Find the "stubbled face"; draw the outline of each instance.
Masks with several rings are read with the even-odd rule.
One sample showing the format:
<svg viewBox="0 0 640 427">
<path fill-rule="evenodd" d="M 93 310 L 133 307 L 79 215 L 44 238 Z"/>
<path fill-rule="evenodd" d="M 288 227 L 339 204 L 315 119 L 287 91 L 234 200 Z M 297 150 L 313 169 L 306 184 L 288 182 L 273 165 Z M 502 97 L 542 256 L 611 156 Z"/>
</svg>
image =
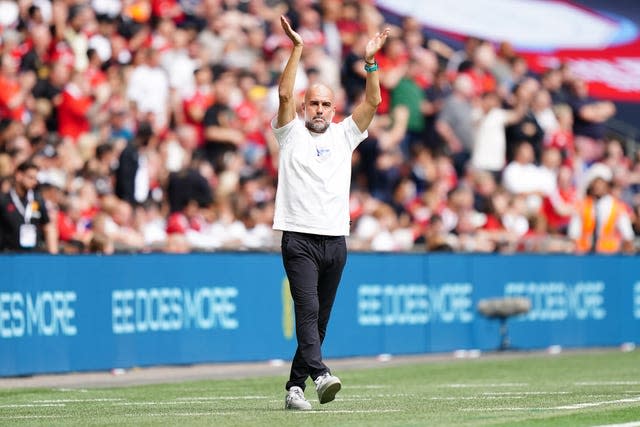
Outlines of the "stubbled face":
<svg viewBox="0 0 640 427">
<path fill-rule="evenodd" d="M 19 192 L 24 192 L 35 189 L 38 183 L 37 179 L 37 175 L 38 171 L 36 168 L 31 168 L 24 171 L 18 171 L 15 177 L 16 183 L 16 187 Z"/>
<path fill-rule="evenodd" d="M 313 85 L 306 93 L 304 106 L 305 121 L 305 125 L 311 132 L 320 133 L 324 133 L 328 128 L 333 118 L 335 111 L 334 97 L 333 93 L 328 87 L 321 85 Z"/>
</svg>

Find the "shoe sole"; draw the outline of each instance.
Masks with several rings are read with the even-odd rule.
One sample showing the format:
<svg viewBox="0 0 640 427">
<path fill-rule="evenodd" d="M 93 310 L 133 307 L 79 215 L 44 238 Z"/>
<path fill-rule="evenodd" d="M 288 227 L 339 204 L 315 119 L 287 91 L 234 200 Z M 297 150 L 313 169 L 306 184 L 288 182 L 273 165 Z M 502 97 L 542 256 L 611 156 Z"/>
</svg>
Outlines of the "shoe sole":
<svg viewBox="0 0 640 427">
<path fill-rule="evenodd" d="M 340 382 L 336 382 L 332 384 L 331 384 L 325 389 L 320 398 L 320 404 L 324 404 L 330 402 L 334 400 L 337 393 L 340 391 L 341 387 L 341 383 Z"/>
<path fill-rule="evenodd" d="M 301 407 L 297 407 L 286 405 L 285 406 L 285 410 L 290 411 L 307 411 L 312 410 L 312 407 L 307 407 L 303 408 Z"/>
</svg>

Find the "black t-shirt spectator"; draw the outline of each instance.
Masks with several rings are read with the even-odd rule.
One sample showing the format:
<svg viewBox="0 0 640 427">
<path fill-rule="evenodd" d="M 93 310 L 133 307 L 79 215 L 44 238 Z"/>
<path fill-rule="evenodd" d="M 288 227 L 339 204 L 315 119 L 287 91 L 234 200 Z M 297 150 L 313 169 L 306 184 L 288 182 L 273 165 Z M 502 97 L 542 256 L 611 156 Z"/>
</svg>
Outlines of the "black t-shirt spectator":
<svg viewBox="0 0 640 427">
<path fill-rule="evenodd" d="M 590 98 L 581 98 L 573 97 L 569 102 L 573 112 L 574 118 L 573 132 L 577 136 L 584 136 L 598 140 L 603 140 L 607 129 L 603 123 L 584 120 L 579 111 L 584 107 L 597 101 Z"/>
<path fill-rule="evenodd" d="M 206 140 L 203 150 L 204 157 L 212 164 L 217 171 L 221 171 L 225 169 L 225 155 L 231 152 L 235 152 L 237 148 L 235 144 L 229 141 L 219 140 Z M 225 126 L 225 119 L 232 117 L 234 113 L 228 106 L 221 104 L 214 104 L 207 109 L 203 118 L 203 126 L 205 129 L 210 126 Z"/>
<path fill-rule="evenodd" d="M 201 208 L 210 205 L 213 200 L 211 188 L 205 178 L 194 168 L 190 168 L 178 172 L 174 172 L 169 175 L 167 191 L 168 199 L 171 213 L 183 210 L 190 200 L 195 200 Z"/>
<path fill-rule="evenodd" d="M 350 52 L 345 58 L 341 72 L 341 83 L 345 90 L 349 104 L 350 105 L 354 105 L 360 95 L 364 92 L 366 81 L 362 76 L 355 71 L 355 67 L 358 62 L 362 60 L 361 56 L 357 55 L 353 52 Z"/>
<path fill-rule="evenodd" d="M 48 130 L 52 132 L 57 131 L 58 126 L 56 102 L 56 97 L 62 94 L 62 88 L 54 85 L 47 79 L 39 79 L 33 87 L 32 92 L 33 97 L 37 99 L 45 99 L 53 103 L 54 108 L 52 108 L 51 113 L 46 119 L 46 125 Z"/>
<path fill-rule="evenodd" d="M 505 128 L 507 143 L 507 161 L 512 161 L 516 146 L 522 142 L 527 142 L 531 144 L 534 150 L 536 162 L 539 162 L 542 150 L 544 135 L 544 131 L 539 124 L 530 110 L 523 117 L 520 121 Z"/>
<path fill-rule="evenodd" d="M 43 249 L 44 239 L 43 226 L 50 221 L 45 204 L 44 200 L 39 192 L 34 191 L 31 206 L 31 217 L 28 223 L 36 226 L 36 246 L 32 248 L 25 248 L 20 245 L 20 227 L 25 224 L 24 213 L 28 203 L 28 197 L 18 198 L 19 206 L 14 203 L 11 193 L 0 194 L 0 251 L 35 251 Z M 18 196 L 14 192 L 14 198 Z"/>
</svg>

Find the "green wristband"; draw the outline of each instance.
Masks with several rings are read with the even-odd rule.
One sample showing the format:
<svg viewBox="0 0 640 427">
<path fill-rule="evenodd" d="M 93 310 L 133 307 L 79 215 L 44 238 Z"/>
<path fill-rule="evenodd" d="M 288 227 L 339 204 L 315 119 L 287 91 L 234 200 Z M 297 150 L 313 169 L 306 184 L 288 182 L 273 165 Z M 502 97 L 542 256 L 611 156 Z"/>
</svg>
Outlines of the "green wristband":
<svg viewBox="0 0 640 427">
<path fill-rule="evenodd" d="M 378 69 L 378 64 L 376 60 L 372 65 L 371 63 L 371 65 L 365 62 L 365 66 L 364 67 L 365 71 L 369 73 L 370 72 L 377 71 Z"/>
</svg>

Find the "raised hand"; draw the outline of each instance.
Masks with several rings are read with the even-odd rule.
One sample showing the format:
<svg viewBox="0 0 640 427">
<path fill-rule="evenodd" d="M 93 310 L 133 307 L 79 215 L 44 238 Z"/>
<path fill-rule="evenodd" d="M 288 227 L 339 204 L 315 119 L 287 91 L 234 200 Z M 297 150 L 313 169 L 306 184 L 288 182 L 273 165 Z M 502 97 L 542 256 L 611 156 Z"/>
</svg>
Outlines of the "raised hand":
<svg viewBox="0 0 640 427">
<path fill-rule="evenodd" d="M 385 28 L 382 32 L 378 32 L 373 38 L 368 41 L 365 48 L 365 61 L 369 62 L 373 62 L 375 53 L 376 53 L 381 49 L 390 33 L 390 28 Z"/>
<path fill-rule="evenodd" d="M 295 46 L 299 46 L 303 45 L 303 41 L 301 36 L 296 32 L 292 29 L 290 24 L 284 15 L 281 15 L 280 20 L 282 27 L 287 35 L 291 40 L 294 44 Z"/>
</svg>

